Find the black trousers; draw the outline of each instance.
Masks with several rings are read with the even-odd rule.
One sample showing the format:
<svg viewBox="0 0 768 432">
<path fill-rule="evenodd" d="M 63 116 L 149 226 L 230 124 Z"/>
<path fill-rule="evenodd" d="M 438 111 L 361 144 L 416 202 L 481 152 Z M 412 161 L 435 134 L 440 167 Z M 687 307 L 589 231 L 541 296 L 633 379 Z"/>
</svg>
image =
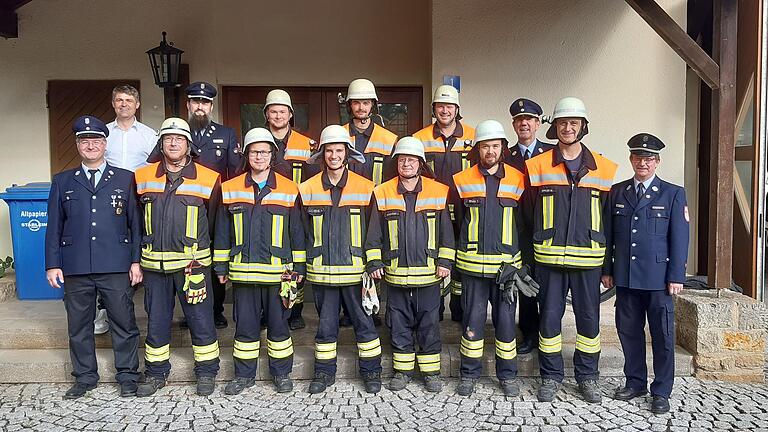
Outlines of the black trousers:
<svg viewBox="0 0 768 432">
<path fill-rule="evenodd" d="M 93 331 L 93 323 L 96 312 L 96 297 L 98 293 L 108 314 L 112 329 L 110 333 L 115 358 L 116 380 L 120 383 L 138 380 L 138 355 L 137 351 L 139 334 L 135 319 L 134 306 L 132 298 L 133 289 L 130 285 L 128 273 L 106 273 L 89 275 L 67 276 L 64 286 L 64 302 L 67 314 L 70 355 L 73 368 L 72 374 L 78 383 L 95 384 L 99 379 L 95 349 L 95 339 Z"/>
<path fill-rule="evenodd" d="M 391 330 L 391 341 L 393 353 L 393 370 L 409 374 L 413 373 L 416 362 L 420 371 L 425 375 L 436 375 L 440 373 L 440 355 L 442 348 L 439 323 L 439 306 L 442 301 L 440 292 L 441 282 L 427 287 L 412 288 L 388 284 L 387 311 L 386 319 Z"/>
<path fill-rule="evenodd" d="M 461 360 L 460 373 L 462 377 L 479 378 L 481 374 L 484 343 L 484 333 L 487 316 L 487 308 L 489 301 L 492 308 L 492 319 L 495 335 L 495 350 L 496 372 L 497 377 L 502 380 L 514 379 L 517 375 L 515 312 L 515 304 L 510 304 L 503 300 L 495 278 L 482 278 L 464 274 L 462 280 L 463 332 L 461 342 Z"/>
<path fill-rule="evenodd" d="M 625 358 L 624 371 L 627 386 L 634 389 L 647 389 L 647 379 L 645 324 L 647 319 L 651 337 L 653 360 L 654 379 L 650 387 L 651 394 L 667 397 L 671 394 L 674 379 L 675 359 L 675 330 L 674 307 L 672 296 L 665 290 L 643 290 L 618 287 L 616 291 L 616 325 Z"/>
<path fill-rule="evenodd" d="M 267 323 L 267 343 L 270 373 L 274 376 L 282 376 L 287 375 L 291 372 L 293 364 L 293 347 L 288 325 L 288 318 L 291 311 L 284 308 L 281 297 L 279 296 L 280 284 L 250 284 L 233 281 L 234 305 L 233 318 L 236 324 L 234 346 L 235 377 L 252 378 L 256 376 L 260 346 L 261 317 L 265 316 Z"/>
<path fill-rule="evenodd" d="M 367 316 L 362 306 L 362 284 L 343 286 L 333 286 L 313 284 L 315 305 L 320 318 L 315 340 L 315 371 L 335 376 L 337 368 L 337 344 L 339 329 L 339 315 L 342 303 L 349 305 L 349 311 L 358 347 L 358 363 L 360 374 L 381 373 L 381 344 L 371 316 Z"/>
<path fill-rule="evenodd" d="M 537 267 L 538 277 L 541 286 L 540 297 L 541 317 L 539 333 L 539 353 L 540 373 L 542 377 L 562 382 L 564 376 L 561 325 L 565 310 L 567 292 L 570 290 L 577 331 L 576 346 L 573 359 L 576 382 L 599 378 L 598 367 L 601 347 L 600 340 L 600 284 L 601 268 L 587 269 L 568 269 L 541 265 Z"/>
<path fill-rule="evenodd" d="M 170 354 L 171 328 L 176 297 L 178 297 L 190 330 L 195 362 L 195 376 L 216 376 L 219 370 L 219 348 L 213 318 L 213 300 L 210 292 L 203 302 L 196 304 L 187 303 L 183 289 L 185 279 L 184 270 L 168 273 L 161 273 L 144 270 L 145 295 L 144 304 L 148 317 L 148 327 L 145 345 L 145 369 L 149 376 L 166 378 L 171 370 Z M 210 287 L 211 277 L 210 268 L 204 269 L 206 287 Z"/>
<path fill-rule="evenodd" d="M 211 284 L 213 291 L 213 308 L 214 316 L 222 315 L 224 310 L 224 303 L 226 295 L 226 284 L 221 284 L 217 277 L 211 277 Z"/>
<path fill-rule="evenodd" d="M 298 290 L 297 297 L 293 306 L 291 309 L 289 318 L 292 319 L 298 318 L 302 316 L 303 308 L 304 307 L 305 285 L 306 280 L 302 280 L 297 286 Z"/>
<path fill-rule="evenodd" d="M 539 324 L 540 319 L 539 314 L 539 302 L 538 297 L 528 297 L 520 294 L 517 301 L 519 310 L 518 325 L 523 336 L 524 340 L 535 340 L 538 338 Z"/>
</svg>

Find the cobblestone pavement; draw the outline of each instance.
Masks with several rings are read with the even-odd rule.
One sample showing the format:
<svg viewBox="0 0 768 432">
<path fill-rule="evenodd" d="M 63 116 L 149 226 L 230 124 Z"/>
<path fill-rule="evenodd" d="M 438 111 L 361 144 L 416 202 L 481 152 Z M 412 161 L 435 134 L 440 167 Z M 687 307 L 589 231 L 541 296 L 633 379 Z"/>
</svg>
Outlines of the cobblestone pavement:
<svg viewBox="0 0 768 432">
<path fill-rule="evenodd" d="M 195 396 L 193 385 L 172 385 L 160 390 L 155 397 L 142 399 L 119 399 L 116 385 L 104 384 L 78 401 L 64 401 L 61 396 L 69 385 L 50 384 L 0 385 L 0 431 L 26 430 L 52 432 L 71 430 L 84 431 L 144 431 L 185 430 L 204 431 L 220 430 L 235 431 L 259 430 L 311 432 L 325 430 L 348 431 L 426 431 L 430 430 L 551 431 L 649 430 L 653 431 L 768 430 L 768 386 L 703 382 L 693 378 L 677 378 L 673 395 L 671 413 L 656 417 L 647 410 L 649 399 L 621 402 L 606 398 L 601 405 L 589 405 L 578 398 L 574 381 L 567 381 L 556 403 L 540 403 L 535 400 L 535 379 L 522 379 L 522 396 L 508 399 L 501 394 L 496 382 L 489 379 L 482 380 L 473 396 L 465 398 L 454 395 L 456 380 L 447 380 L 443 392 L 435 394 L 426 393 L 420 383 L 411 383 L 406 390 L 396 393 L 385 390 L 375 396 L 365 394 L 360 382 L 349 380 L 339 381 L 321 396 L 306 393 L 307 381 L 296 382 L 296 393 L 277 396 L 269 382 L 262 381 L 238 396 L 223 396 L 221 384 L 213 396 L 206 398 Z M 600 381 L 607 395 L 622 382 L 618 378 Z"/>
</svg>

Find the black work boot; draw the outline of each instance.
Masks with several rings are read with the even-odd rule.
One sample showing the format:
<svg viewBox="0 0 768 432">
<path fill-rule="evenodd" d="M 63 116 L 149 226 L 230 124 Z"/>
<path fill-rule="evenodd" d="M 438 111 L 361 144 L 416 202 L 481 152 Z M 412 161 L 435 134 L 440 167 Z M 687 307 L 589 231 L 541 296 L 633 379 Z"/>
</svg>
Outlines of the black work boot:
<svg viewBox="0 0 768 432">
<path fill-rule="evenodd" d="M 382 386 L 381 376 L 379 372 L 373 372 L 365 374 L 362 376 L 365 389 L 367 393 L 377 394 L 381 390 Z"/>
<path fill-rule="evenodd" d="M 145 397 L 153 395 L 159 389 L 164 387 L 166 383 L 165 379 L 161 377 L 145 376 L 145 382 L 141 383 L 138 387 L 136 393 L 137 397 Z"/>
<path fill-rule="evenodd" d="M 393 377 L 390 381 L 389 385 L 389 389 L 394 392 L 399 391 L 404 389 L 408 383 L 412 381 L 412 377 L 405 373 L 399 371 L 395 372 Z"/>
<path fill-rule="evenodd" d="M 442 381 L 439 374 L 433 375 L 427 375 L 424 377 L 425 381 L 425 388 L 428 392 L 433 393 L 438 393 L 442 391 Z"/>
<path fill-rule="evenodd" d="M 324 392 L 327 388 L 335 383 L 335 375 L 330 375 L 326 373 L 322 372 L 316 372 L 314 377 L 310 384 L 308 391 L 311 394 L 316 394 Z"/>
<path fill-rule="evenodd" d="M 461 396 L 470 396 L 474 391 L 475 385 L 478 379 L 474 378 L 461 377 L 461 378 L 456 390 L 456 393 Z"/>
<path fill-rule="evenodd" d="M 599 388 L 597 380 L 585 380 L 579 383 L 579 390 L 583 397 L 586 402 L 591 403 L 601 403 L 602 399 L 602 394 Z"/>
<path fill-rule="evenodd" d="M 509 379 L 507 380 L 500 380 L 500 385 L 503 392 L 505 396 L 510 397 L 515 397 L 519 396 L 520 392 L 519 384 L 516 379 Z"/>
<path fill-rule="evenodd" d="M 200 396 L 207 396 L 213 393 L 215 386 L 215 376 L 199 376 L 197 379 L 196 393 Z"/>
<path fill-rule="evenodd" d="M 255 378 L 236 377 L 227 384 L 223 392 L 228 395 L 236 395 L 241 393 L 245 388 L 252 387 L 255 383 Z"/>
<path fill-rule="evenodd" d="M 294 317 L 290 317 L 288 321 L 289 329 L 293 331 L 294 330 L 302 329 L 306 327 L 306 325 L 305 321 L 301 315 Z"/>
<path fill-rule="evenodd" d="M 543 402 L 549 402 L 553 401 L 555 396 L 559 390 L 561 384 L 553 379 L 543 378 L 537 394 L 538 401 Z"/>
<path fill-rule="evenodd" d="M 293 391 L 293 382 L 288 375 L 282 375 L 273 377 L 273 382 L 278 393 L 285 393 Z"/>
</svg>

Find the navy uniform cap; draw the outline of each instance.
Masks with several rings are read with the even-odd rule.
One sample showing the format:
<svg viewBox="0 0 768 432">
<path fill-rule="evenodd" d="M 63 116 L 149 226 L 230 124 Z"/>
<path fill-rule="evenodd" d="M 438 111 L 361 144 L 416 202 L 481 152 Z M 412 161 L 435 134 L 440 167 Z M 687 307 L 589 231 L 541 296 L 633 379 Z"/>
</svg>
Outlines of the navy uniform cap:
<svg viewBox="0 0 768 432">
<path fill-rule="evenodd" d="M 217 94 L 216 86 L 206 82 L 196 82 L 189 85 L 186 90 L 187 96 L 189 99 L 198 98 L 210 100 L 212 101 Z"/>
<path fill-rule="evenodd" d="M 641 133 L 630 138 L 627 144 L 630 150 L 630 153 L 640 156 L 650 156 L 659 155 L 660 152 L 666 145 L 658 138 L 648 133 Z"/>
<path fill-rule="evenodd" d="M 510 113 L 513 118 L 522 115 L 527 115 L 539 118 L 542 115 L 543 111 L 540 105 L 533 101 L 528 99 L 523 98 L 519 98 L 512 103 L 509 108 Z"/>
<path fill-rule="evenodd" d="M 72 129 L 76 137 L 87 135 L 91 135 L 105 137 L 109 136 L 109 131 L 104 122 L 96 117 L 85 115 L 87 116 L 82 116 L 76 119 L 72 127 Z"/>
</svg>

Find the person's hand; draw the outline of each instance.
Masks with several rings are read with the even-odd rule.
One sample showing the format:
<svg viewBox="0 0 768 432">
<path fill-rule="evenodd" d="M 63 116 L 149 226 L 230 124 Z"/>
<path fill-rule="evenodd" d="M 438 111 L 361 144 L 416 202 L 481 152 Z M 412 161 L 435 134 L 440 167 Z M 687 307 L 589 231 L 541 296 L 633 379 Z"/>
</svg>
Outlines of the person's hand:
<svg viewBox="0 0 768 432">
<path fill-rule="evenodd" d="M 614 280 L 612 276 L 608 275 L 604 275 L 601 277 L 601 281 L 604 287 L 609 289 L 614 287 Z"/>
<path fill-rule="evenodd" d="M 672 295 L 676 295 L 682 292 L 683 288 L 683 284 L 671 282 L 667 284 L 669 294 Z"/>
<path fill-rule="evenodd" d="M 61 289 L 60 283 L 64 282 L 63 272 L 58 268 L 53 268 L 46 271 L 46 277 L 49 284 L 52 288 Z"/>
<path fill-rule="evenodd" d="M 302 275 L 298 275 L 297 279 L 297 283 L 301 283 L 304 279 L 304 276 Z"/>
<path fill-rule="evenodd" d="M 129 277 L 131 286 L 135 286 L 143 281 L 143 273 L 139 263 L 132 263 L 129 272 Z"/>
<path fill-rule="evenodd" d="M 377 279 L 378 280 L 383 278 L 384 274 L 384 270 L 385 269 L 381 268 L 370 273 L 370 277 L 373 279 Z"/>
<path fill-rule="evenodd" d="M 228 276 L 226 275 L 220 275 L 219 274 L 218 279 L 221 284 L 226 284 L 228 280 Z"/>
<path fill-rule="evenodd" d="M 444 267 L 438 265 L 436 275 L 437 273 L 437 277 L 442 278 L 448 277 L 450 274 L 450 270 Z"/>
</svg>

